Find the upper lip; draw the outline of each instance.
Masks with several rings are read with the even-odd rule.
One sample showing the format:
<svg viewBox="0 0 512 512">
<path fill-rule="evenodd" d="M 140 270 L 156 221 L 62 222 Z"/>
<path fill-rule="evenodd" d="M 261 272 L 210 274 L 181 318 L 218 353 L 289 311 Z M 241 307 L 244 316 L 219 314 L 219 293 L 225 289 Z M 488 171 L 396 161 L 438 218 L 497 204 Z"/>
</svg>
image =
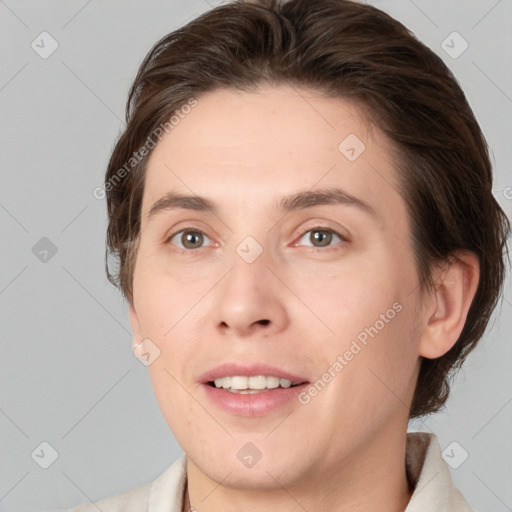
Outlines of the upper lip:
<svg viewBox="0 0 512 512">
<path fill-rule="evenodd" d="M 223 363 L 207 371 L 200 376 L 199 380 L 203 383 L 207 383 L 216 380 L 214 379 L 230 376 L 274 376 L 280 378 L 287 379 L 295 383 L 300 383 L 309 382 L 306 378 L 272 365 L 261 363 L 244 364 L 240 363 Z"/>
</svg>

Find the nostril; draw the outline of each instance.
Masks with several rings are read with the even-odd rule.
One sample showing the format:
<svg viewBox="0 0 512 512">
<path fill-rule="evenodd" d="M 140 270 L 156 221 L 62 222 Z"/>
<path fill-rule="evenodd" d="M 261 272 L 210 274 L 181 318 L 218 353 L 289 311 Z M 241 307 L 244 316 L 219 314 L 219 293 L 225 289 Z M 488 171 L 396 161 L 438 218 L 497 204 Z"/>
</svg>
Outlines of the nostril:
<svg viewBox="0 0 512 512">
<path fill-rule="evenodd" d="M 267 325 L 271 322 L 267 319 L 263 319 L 265 320 L 261 320 L 257 323 L 259 323 L 263 325 Z"/>
</svg>

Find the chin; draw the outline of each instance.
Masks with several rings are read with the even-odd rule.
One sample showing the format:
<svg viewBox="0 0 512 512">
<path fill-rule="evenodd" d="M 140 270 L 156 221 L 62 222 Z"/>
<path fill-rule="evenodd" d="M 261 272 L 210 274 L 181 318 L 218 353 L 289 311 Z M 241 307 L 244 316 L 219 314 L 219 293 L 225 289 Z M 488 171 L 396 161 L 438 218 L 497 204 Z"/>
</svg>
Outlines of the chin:
<svg viewBox="0 0 512 512">
<path fill-rule="evenodd" d="M 224 459 L 221 465 L 203 469 L 200 465 L 198 468 L 212 480 L 225 486 L 234 489 L 242 490 L 269 491 L 279 489 L 290 486 L 292 480 L 296 479 L 289 472 L 289 468 L 285 467 L 281 464 L 264 464 L 262 459 L 256 465 L 251 468 L 242 467 L 235 462 L 227 463 Z M 295 473 L 300 468 L 294 467 Z"/>
</svg>

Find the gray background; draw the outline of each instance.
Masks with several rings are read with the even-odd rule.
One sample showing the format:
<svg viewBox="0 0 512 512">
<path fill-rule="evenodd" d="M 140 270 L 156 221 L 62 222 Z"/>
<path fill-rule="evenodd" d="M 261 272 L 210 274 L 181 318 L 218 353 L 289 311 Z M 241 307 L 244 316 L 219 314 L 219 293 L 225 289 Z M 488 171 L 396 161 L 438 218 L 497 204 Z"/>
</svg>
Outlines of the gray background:
<svg viewBox="0 0 512 512">
<path fill-rule="evenodd" d="M 0 366 L 0 511 L 19 512 L 63 508 L 125 491 L 154 479 L 182 453 L 159 412 L 145 367 L 132 355 L 127 306 L 104 276 L 103 257 L 106 222 L 105 201 L 94 198 L 92 190 L 101 185 L 108 156 L 123 125 L 124 107 L 128 88 L 144 55 L 157 39 L 214 5 L 203 0 L 171 1 L 74 0 L 70 1 L 0 0 L 0 108 L 1 179 L 0 196 L 1 255 L 0 276 L 1 353 Z M 445 60 L 460 82 L 491 147 L 496 170 L 495 195 L 509 214 L 512 206 L 511 137 L 512 103 L 512 0 L 374 0 L 369 2 L 396 17 Z M 510 330 L 512 301 L 509 287 L 494 324 L 455 380 L 447 411 L 411 425 L 411 430 L 435 431 L 453 466 L 468 458 L 452 471 L 455 482 L 475 511 L 501 512 L 512 509 L 512 395 Z M 30 45 L 44 30 L 50 33 L 60 46 L 45 60 Z M 444 50 L 441 43 L 455 30 L 470 44 L 467 50 L 455 59 Z M 59 456 L 47 470 L 40 467 L 52 451 L 41 442 L 48 442 Z M 461 49 L 461 39 L 448 39 L 452 53 Z M 46 236 L 58 252 L 38 253 L 49 245 Z"/>
</svg>

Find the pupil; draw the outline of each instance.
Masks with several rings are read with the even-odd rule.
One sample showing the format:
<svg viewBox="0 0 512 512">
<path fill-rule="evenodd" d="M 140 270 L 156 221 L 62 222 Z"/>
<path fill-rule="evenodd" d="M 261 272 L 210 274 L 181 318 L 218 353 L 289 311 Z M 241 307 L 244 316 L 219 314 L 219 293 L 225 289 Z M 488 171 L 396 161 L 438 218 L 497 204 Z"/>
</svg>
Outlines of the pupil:
<svg viewBox="0 0 512 512">
<path fill-rule="evenodd" d="M 184 234 L 185 241 L 184 244 L 187 247 L 192 246 L 192 248 L 200 247 L 202 243 L 202 237 L 201 233 L 197 232 L 190 231 Z"/>
<path fill-rule="evenodd" d="M 314 241 L 320 242 L 321 246 L 328 246 L 332 237 L 332 234 L 326 231 L 321 231 L 317 230 L 319 231 L 314 231 L 313 234 Z"/>
</svg>

